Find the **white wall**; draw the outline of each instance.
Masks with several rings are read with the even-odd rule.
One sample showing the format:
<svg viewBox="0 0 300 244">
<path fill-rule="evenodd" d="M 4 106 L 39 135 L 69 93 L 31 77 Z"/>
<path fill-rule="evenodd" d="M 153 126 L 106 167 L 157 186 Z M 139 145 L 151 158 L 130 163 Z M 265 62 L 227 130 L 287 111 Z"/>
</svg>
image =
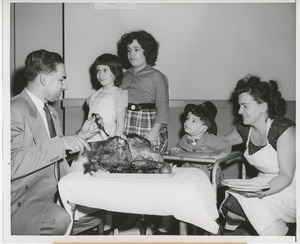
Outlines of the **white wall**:
<svg viewBox="0 0 300 244">
<path fill-rule="evenodd" d="M 210 4 L 198 3 L 191 4 L 185 3 L 166 3 L 136 4 L 136 10 L 115 10 L 105 11 L 95 10 L 95 4 L 75 3 L 66 3 L 65 8 L 65 57 L 67 68 L 69 88 L 65 95 L 66 98 L 86 98 L 92 91 L 91 79 L 89 69 L 96 57 L 105 52 L 116 53 L 117 42 L 124 33 L 134 30 L 143 29 L 153 34 L 161 45 L 157 66 L 155 66 L 168 76 L 170 85 L 170 99 L 211 99 L 228 100 L 237 80 L 249 73 L 258 74 L 263 80 L 274 79 L 279 80 L 283 96 L 288 100 L 295 100 L 295 3 L 289 3 L 224 4 L 214 3 Z"/>
</svg>

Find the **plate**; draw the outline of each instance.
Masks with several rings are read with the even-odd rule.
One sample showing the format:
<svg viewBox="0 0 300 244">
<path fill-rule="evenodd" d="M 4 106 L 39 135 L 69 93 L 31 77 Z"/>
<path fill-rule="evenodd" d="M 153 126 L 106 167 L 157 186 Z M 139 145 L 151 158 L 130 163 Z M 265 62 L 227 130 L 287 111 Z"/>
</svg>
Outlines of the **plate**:
<svg viewBox="0 0 300 244">
<path fill-rule="evenodd" d="M 114 173 L 96 172 L 92 172 L 90 173 L 93 177 L 98 178 L 107 178 L 114 179 L 112 178 L 119 179 L 138 179 L 164 179 L 173 177 L 175 174 L 175 172 L 174 172 L 170 174 L 149 174 L 143 173 L 145 174 L 137 173 Z"/>
<path fill-rule="evenodd" d="M 229 187 L 231 189 L 236 191 L 253 192 L 259 191 L 261 190 L 265 190 L 270 188 L 270 185 L 267 183 L 256 182 L 251 180 L 237 179 L 227 179 L 221 181 L 222 184 Z"/>
</svg>

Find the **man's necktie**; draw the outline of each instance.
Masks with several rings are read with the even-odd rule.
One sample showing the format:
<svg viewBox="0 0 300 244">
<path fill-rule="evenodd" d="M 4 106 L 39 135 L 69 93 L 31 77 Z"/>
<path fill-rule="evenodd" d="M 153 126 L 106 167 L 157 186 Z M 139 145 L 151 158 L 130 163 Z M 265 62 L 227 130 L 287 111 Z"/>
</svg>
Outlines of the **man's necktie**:
<svg viewBox="0 0 300 244">
<path fill-rule="evenodd" d="M 188 138 L 187 141 L 188 144 L 195 143 L 200 139 L 192 139 Z"/>
<path fill-rule="evenodd" d="M 53 120 L 49 109 L 46 103 L 44 104 L 44 108 L 43 108 L 45 112 L 48 125 L 49 131 L 50 136 L 51 138 L 56 136 L 56 133 Z"/>
<path fill-rule="evenodd" d="M 50 137 L 52 138 L 56 136 L 56 132 L 50 110 L 47 105 L 46 103 L 45 103 L 43 108 L 45 112 L 48 125 Z M 61 179 L 60 178 L 60 169 L 58 165 L 56 163 L 55 169 L 54 167 L 54 172 L 56 172 L 57 176 L 57 180 Z M 55 202 L 56 202 L 58 197 L 56 193 L 53 199 L 54 201 Z"/>
</svg>

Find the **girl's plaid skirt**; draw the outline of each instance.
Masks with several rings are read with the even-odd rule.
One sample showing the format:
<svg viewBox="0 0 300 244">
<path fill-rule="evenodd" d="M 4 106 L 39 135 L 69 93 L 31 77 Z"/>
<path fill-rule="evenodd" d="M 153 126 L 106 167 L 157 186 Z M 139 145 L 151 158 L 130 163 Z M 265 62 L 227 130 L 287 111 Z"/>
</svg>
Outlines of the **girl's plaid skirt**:
<svg viewBox="0 0 300 244">
<path fill-rule="evenodd" d="M 125 124 L 124 133 L 125 135 L 135 133 L 143 137 L 149 132 L 150 132 L 154 124 L 156 114 L 156 110 L 154 109 L 143 109 L 139 111 L 126 110 Z M 168 137 L 167 134 L 167 127 L 166 125 L 162 125 L 160 131 L 158 141 L 159 147 L 155 148 L 161 152 L 165 151 L 167 148 Z"/>
</svg>

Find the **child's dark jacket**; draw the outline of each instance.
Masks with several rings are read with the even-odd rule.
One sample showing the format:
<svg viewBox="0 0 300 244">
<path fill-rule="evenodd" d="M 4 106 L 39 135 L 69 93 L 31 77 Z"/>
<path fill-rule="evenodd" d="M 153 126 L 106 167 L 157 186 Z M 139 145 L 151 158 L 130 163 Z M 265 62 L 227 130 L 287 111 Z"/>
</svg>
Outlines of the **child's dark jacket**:
<svg viewBox="0 0 300 244">
<path fill-rule="evenodd" d="M 189 138 L 188 134 L 185 134 L 179 141 L 176 147 L 177 147 L 183 150 L 183 151 L 192 152 L 213 153 L 220 153 L 224 151 L 224 150 L 227 146 L 225 142 L 224 137 L 214 135 L 207 132 L 206 131 L 196 143 L 195 146 L 191 143 L 187 142 Z"/>
</svg>

